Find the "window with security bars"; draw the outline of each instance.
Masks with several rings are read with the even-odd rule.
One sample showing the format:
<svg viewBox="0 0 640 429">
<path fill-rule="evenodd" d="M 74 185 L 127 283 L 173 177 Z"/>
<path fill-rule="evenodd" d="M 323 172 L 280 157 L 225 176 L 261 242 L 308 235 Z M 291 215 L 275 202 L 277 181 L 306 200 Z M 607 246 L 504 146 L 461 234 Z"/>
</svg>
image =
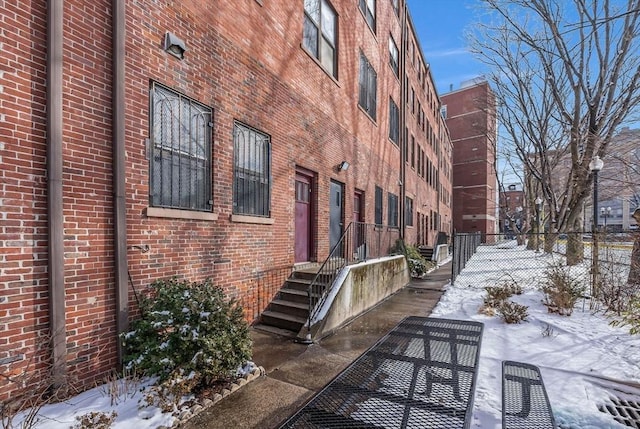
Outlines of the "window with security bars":
<svg viewBox="0 0 640 429">
<path fill-rule="evenodd" d="M 409 197 L 405 197 L 405 215 L 406 225 L 409 226 L 413 226 L 413 200 Z"/>
<path fill-rule="evenodd" d="M 397 145 L 399 142 L 399 109 L 395 102 L 390 97 L 389 104 L 389 139 Z"/>
<path fill-rule="evenodd" d="M 263 217 L 270 217 L 271 175 L 271 151 L 270 136 L 238 122 L 234 122 L 234 174 L 233 197 L 233 214 Z"/>
<path fill-rule="evenodd" d="M 398 227 L 398 196 L 392 193 L 388 193 L 388 227 Z"/>
<path fill-rule="evenodd" d="M 319 60 L 320 64 L 335 78 L 337 78 L 337 16 L 331 5 L 325 0 L 304 0 L 303 47 L 312 55 Z"/>
<path fill-rule="evenodd" d="M 154 82 L 150 90 L 150 130 L 151 136 L 150 171 L 150 205 L 155 207 L 211 212 L 212 208 L 211 176 L 212 109 L 166 87 Z"/>
<path fill-rule="evenodd" d="M 375 224 L 381 226 L 383 222 L 383 191 L 380 187 L 376 186 L 375 189 Z"/>
<path fill-rule="evenodd" d="M 375 122 L 376 116 L 377 86 L 377 74 L 363 53 L 360 53 L 360 65 L 359 88 L 359 104 L 367 113 Z"/>
</svg>

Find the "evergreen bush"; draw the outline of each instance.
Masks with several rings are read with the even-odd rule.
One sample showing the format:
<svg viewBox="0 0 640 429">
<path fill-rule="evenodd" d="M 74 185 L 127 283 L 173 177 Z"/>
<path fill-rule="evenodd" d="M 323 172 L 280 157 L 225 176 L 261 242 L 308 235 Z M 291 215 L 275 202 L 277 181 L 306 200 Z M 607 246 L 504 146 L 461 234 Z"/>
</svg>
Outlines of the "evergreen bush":
<svg viewBox="0 0 640 429">
<path fill-rule="evenodd" d="M 140 301 L 142 318 L 133 322 L 130 331 L 122 336 L 127 368 L 135 370 L 145 375 L 159 377 L 159 383 L 181 379 L 188 380 L 191 386 L 205 384 L 218 380 L 233 377 L 237 368 L 250 358 L 252 345 L 247 324 L 243 317 L 243 311 L 236 301 L 225 299 L 222 289 L 214 285 L 209 281 L 193 283 L 173 278 L 154 282 L 151 286 L 151 293 Z"/>
<path fill-rule="evenodd" d="M 426 261 L 419 251 L 417 247 L 411 245 L 407 245 L 401 240 L 397 240 L 395 245 L 390 252 L 392 254 L 403 254 L 407 261 L 411 278 L 422 278 L 430 269 L 435 267 L 435 264 L 431 261 Z"/>
</svg>

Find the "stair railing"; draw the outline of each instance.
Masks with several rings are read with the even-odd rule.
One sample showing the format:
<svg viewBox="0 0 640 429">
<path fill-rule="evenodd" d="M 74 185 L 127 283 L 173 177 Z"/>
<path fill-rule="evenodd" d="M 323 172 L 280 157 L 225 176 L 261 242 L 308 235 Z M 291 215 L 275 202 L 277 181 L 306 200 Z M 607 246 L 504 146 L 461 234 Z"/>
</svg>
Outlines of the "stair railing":
<svg viewBox="0 0 640 429">
<path fill-rule="evenodd" d="M 339 274 L 346 266 L 365 261 L 369 259 L 388 255 L 390 247 L 395 243 L 388 230 L 380 225 L 351 222 L 344 231 L 337 243 L 333 246 L 308 288 L 309 308 L 309 314 L 305 343 L 311 343 L 311 324 L 316 317 L 334 286 L 335 281 Z"/>
</svg>

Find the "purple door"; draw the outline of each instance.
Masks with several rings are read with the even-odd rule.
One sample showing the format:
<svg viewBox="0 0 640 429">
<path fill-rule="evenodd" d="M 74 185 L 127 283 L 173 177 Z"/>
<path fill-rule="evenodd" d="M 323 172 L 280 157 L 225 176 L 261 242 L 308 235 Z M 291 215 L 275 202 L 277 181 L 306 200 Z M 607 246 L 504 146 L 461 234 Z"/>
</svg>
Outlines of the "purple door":
<svg viewBox="0 0 640 429">
<path fill-rule="evenodd" d="M 312 182 L 312 177 L 297 172 L 295 184 L 295 262 L 305 262 L 310 260 L 312 244 L 311 223 L 312 208 L 311 204 Z"/>
</svg>

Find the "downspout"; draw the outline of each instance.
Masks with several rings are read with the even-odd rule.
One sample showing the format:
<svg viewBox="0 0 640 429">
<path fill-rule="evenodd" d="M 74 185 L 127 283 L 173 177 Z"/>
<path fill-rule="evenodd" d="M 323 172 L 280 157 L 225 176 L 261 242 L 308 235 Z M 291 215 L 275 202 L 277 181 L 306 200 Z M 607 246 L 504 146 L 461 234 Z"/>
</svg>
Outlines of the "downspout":
<svg viewBox="0 0 640 429">
<path fill-rule="evenodd" d="M 113 75 L 112 88 L 112 128 L 113 170 L 114 204 L 114 242 L 115 276 L 116 324 L 118 337 L 116 337 L 118 365 L 122 365 L 123 357 L 123 352 L 120 334 L 126 332 L 128 328 L 128 301 L 127 278 L 128 269 L 127 264 L 126 232 L 125 163 L 125 88 L 124 84 L 125 58 L 125 9 L 124 0 L 112 0 L 113 13 L 112 24 L 113 49 L 112 56 L 112 71 Z"/>
<path fill-rule="evenodd" d="M 49 0 L 47 6 L 47 61 L 46 105 L 47 123 L 46 127 L 47 139 L 47 161 L 48 233 L 48 281 L 49 303 L 49 325 L 51 338 L 52 368 L 53 387 L 64 385 L 66 372 L 66 336 L 65 303 L 64 252 L 63 176 L 63 119 L 62 115 L 63 59 L 63 0 Z"/>
<path fill-rule="evenodd" d="M 400 221 L 399 236 L 400 240 L 404 241 L 406 224 L 405 213 L 405 201 L 406 189 L 405 185 L 406 173 L 406 164 L 408 144 L 407 126 L 406 122 L 407 80 L 405 69 L 406 65 L 407 43 L 407 23 L 406 25 L 408 11 L 406 5 L 406 1 L 402 1 L 401 33 L 400 72 L 400 90 L 401 94 L 400 105 L 400 118 L 399 123 L 402 128 L 399 133 L 400 137 L 400 163 L 399 180 L 400 186 L 399 217 Z"/>
</svg>

